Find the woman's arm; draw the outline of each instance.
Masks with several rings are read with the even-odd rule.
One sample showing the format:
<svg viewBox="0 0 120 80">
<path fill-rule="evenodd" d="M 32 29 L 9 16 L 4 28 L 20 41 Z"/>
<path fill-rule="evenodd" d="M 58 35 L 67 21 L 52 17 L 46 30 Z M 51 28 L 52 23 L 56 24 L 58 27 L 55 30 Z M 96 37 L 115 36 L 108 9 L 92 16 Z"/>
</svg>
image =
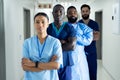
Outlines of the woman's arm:
<svg viewBox="0 0 120 80">
<path fill-rule="evenodd" d="M 24 71 L 28 71 L 37 72 L 44 70 L 50 70 L 55 69 L 59 69 L 59 65 L 60 66 L 58 62 L 55 62 L 55 61 L 57 58 L 57 56 L 53 56 L 51 60 L 49 61 L 51 62 L 45 63 L 40 63 L 42 62 L 38 63 L 38 67 L 36 69 L 35 65 L 36 66 L 35 62 L 32 61 L 26 58 L 23 58 L 22 61 L 22 66 Z"/>
<path fill-rule="evenodd" d="M 28 66 L 24 65 L 22 65 L 23 70 L 25 71 L 38 72 L 42 71 L 42 69 L 33 67 Z"/>
</svg>

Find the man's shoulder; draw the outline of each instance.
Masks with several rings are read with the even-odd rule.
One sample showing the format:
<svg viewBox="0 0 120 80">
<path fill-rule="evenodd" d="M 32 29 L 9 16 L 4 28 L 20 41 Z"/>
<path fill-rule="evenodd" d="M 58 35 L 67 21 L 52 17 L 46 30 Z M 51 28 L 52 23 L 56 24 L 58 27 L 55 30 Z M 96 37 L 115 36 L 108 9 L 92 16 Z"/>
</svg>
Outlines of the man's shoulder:
<svg viewBox="0 0 120 80">
<path fill-rule="evenodd" d="M 83 20 L 81 19 L 77 21 L 81 23 L 82 22 L 83 24 Z"/>
<path fill-rule="evenodd" d="M 90 22 L 93 23 L 98 24 L 95 20 L 91 19 L 90 18 Z"/>
<path fill-rule="evenodd" d="M 79 23 L 77 23 L 82 30 L 89 29 L 91 29 L 89 26 L 83 23 L 77 22 Z"/>
<path fill-rule="evenodd" d="M 49 24 L 49 27 L 51 27 L 53 23 L 53 22 Z"/>
<path fill-rule="evenodd" d="M 73 29 L 73 27 L 69 22 L 65 22 L 65 23 L 64 27 L 68 29 Z"/>
<path fill-rule="evenodd" d="M 47 33 L 51 32 L 51 31 L 53 27 L 53 24 L 52 26 L 53 23 L 50 23 L 47 29 Z"/>
</svg>

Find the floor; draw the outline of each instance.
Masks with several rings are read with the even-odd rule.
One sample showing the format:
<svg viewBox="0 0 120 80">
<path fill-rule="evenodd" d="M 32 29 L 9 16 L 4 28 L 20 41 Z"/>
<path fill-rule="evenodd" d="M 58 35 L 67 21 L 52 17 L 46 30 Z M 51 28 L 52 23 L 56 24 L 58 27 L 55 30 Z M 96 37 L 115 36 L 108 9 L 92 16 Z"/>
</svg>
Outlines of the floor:
<svg viewBox="0 0 120 80">
<path fill-rule="evenodd" d="M 103 67 L 102 65 L 102 61 L 100 60 L 98 60 L 98 71 L 97 69 L 98 72 L 97 77 L 98 79 L 96 80 L 115 80 L 113 79 L 112 79 Z"/>
</svg>

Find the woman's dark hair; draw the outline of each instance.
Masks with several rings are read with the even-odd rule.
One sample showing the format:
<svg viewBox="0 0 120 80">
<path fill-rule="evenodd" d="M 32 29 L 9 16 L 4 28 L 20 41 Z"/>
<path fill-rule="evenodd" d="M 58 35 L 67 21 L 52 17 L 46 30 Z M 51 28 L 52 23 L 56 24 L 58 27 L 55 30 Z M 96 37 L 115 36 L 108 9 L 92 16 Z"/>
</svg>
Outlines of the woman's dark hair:
<svg viewBox="0 0 120 80">
<path fill-rule="evenodd" d="M 37 13 L 34 17 L 34 22 L 35 20 L 35 18 L 38 16 L 43 16 L 47 18 L 49 22 L 49 18 L 47 14 L 43 12 L 41 12 Z"/>
<path fill-rule="evenodd" d="M 88 7 L 89 11 L 91 9 L 89 5 L 85 4 L 84 3 L 81 7 L 81 11 L 83 7 Z"/>
</svg>

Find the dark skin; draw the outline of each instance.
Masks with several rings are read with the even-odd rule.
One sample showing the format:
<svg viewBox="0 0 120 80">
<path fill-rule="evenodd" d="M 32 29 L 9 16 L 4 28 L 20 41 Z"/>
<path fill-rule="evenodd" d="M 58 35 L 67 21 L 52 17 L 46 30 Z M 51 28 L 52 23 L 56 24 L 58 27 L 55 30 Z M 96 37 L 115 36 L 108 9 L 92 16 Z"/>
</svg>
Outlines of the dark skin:
<svg viewBox="0 0 120 80">
<path fill-rule="evenodd" d="M 77 17 L 78 18 L 77 10 L 73 8 L 70 8 L 67 12 L 67 16 L 68 18 L 73 17 Z M 77 22 L 76 20 L 75 24 Z"/>
<path fill-rule="evenodd" d="M 56 5 L 53 9 L 53 12 L 52 12 L 54 20 L 54 24 L 56 25 L 57 29 L 59 29 L 64 21 L 63 22 L 64 15 L 65 17 L 65 12 L 64 7 L 60 5 Z M 65 51 L 74 50 L 76 43 L 76 37 L 68 37 L 67 40 L 60 40 L 61 42 L 63 51 Z"/>
</svg>

